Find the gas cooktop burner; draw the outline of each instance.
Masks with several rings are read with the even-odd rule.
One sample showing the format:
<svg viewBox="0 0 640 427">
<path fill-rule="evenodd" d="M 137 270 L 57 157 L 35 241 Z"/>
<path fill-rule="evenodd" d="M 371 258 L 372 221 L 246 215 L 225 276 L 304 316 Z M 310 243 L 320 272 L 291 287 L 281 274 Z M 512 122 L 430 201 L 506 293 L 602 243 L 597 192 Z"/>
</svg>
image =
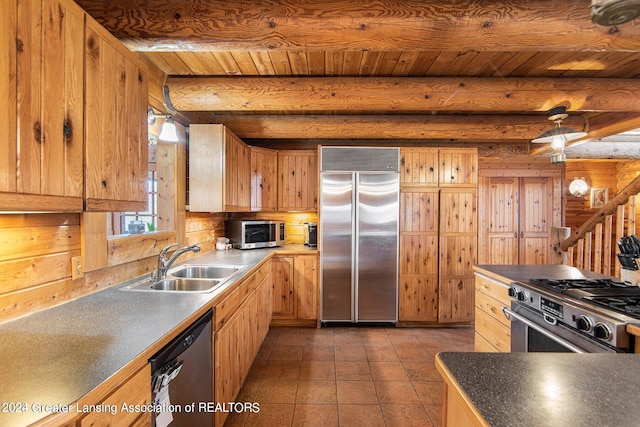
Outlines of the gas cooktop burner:
<svg viewBox="0 0 640 427">
<path fill-rule="evenodd" d="M 583 299 L 597 305 L 608 308 L 617 312 L 625 314 L 635 318 L 640 317 L 640 296 L 630 296 L 626 297 L 622 296 L 618 297 L 609 297 L 595 296 L 593 297 L 585 297 Z"/>
<path fill-rule="evenodd" d="M 594 289 L 627 288 L 630 286 L 621 282 L 617 282 L 610 279 L 530 279 L 529 282 L 550 289 L 560 292 L 572 289 Z"/>
</svg>

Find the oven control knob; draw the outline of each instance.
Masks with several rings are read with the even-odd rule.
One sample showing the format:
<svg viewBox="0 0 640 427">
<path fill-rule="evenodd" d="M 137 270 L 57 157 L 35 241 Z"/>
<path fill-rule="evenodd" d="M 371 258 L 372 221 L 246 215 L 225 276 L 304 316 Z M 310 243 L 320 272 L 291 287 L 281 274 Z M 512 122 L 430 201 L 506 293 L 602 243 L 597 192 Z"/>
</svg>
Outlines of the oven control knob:
<svg viewBox="0 0 640 427">
<path fill-rule="evenodd" d="M 600 339 L 609 340 L 611 337 L 611 329 L 606 325 L 602 323 L 597 323 L 594 327 L 594 335 L 595 337 Z"/>
<path fill-rule="evenodd" d="M 509 287 L 508 292 L 508 296 L 514 298 L 516 298 L 518 293 L 517 288 L 513 287 Z"/>
<path fill-rule="evenodd" d="M 587 317 L 583 315 L 580 316 L 576 318 L 576 326 L 578 330 L 589 332 L 592 329 L 593 325 L 592 321 Z"/>
<path fill-rule="evenodd" d="M 517 294 L 517 300 L 520 301 L 524 301 L 528 300 L 528 293 L 525 291 L 519 291 Z"/>
</svg>

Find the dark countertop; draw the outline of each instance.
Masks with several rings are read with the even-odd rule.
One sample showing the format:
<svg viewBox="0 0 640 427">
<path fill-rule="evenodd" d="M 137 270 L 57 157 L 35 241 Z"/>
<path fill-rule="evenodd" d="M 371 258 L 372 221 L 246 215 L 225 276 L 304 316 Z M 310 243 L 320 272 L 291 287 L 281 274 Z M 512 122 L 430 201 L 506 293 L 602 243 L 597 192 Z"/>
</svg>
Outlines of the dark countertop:
<svg viewBox="0 0 640 427">
<path fill-rule="evenodd" d="M 215 298 L 244 276 L 242 274 L 231 279 L 222 287 L 211 293 L 180 293 L 125 291 L 119 289 L 139 279 L 134 279 L 43 311 L 0 325 L 0 404 L 26 402 L 28 411 L 24 413 L 9 413 L 0 411 L 0 426 L 8 425 L 15 426 L 30 424 L 44 418 L 48 413 L 34 410 L 37 404 L 52 404 L 67 405 L 77 401 L 162 339 L 180 332 L 179 326 L 198 311 L 205 311 Z M 191 258 L 180 264 L 223 264 L 246 265 L 245 273 L 260 263 L 272 252 L 281 253 L 318 252 L 295 244 L 271 249 L 215 251 Z"/>
<path fill-rule="evenodd" d="M 634 401 L 640 387 L 640 355 L 632 354 L 513 353 L 461 353 L 440 353 L 437 357 L 458 383 L 487 423 L 492 427 L 541 426 L 621 427 L 626 426 L 638 426 L 640 422 L 640 405 L 635 405 Z"/>
</svg>

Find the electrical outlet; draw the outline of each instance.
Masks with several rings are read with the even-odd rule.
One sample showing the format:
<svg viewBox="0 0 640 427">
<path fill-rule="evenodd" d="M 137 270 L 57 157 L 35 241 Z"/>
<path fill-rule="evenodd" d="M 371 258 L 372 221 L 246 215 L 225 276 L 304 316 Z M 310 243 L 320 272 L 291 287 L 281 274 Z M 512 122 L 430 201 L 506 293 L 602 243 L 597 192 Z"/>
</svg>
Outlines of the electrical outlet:
<svg viewBox="0 0 640 427">
<path fill-rule="evenodd" d="M 72 280 L 80 279 L 84 276 L 84 272 L 82 262 L 82 258 L 81 256 L 71 257 L 72 271 Z"/>
</svg>

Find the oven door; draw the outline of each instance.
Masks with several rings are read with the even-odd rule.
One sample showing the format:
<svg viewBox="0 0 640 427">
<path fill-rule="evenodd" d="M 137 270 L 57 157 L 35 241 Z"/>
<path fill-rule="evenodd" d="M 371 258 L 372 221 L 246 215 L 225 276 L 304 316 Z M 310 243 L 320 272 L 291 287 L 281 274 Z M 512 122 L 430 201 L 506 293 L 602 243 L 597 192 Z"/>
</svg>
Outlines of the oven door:
<svg viewBox="0 0 640 427">
<path fill-rule="evenodd" d="M 614 348 L 602 345 L 594 339 L 550 317 L 546 320 L 541 313 L 520 304 L 516 301 L 512 301 L 510 310 L 503 306 L 504 315 L 511 321 L 511 352 L 561 352 L 584 353 L 593 353 L 616 352 Z"/>
</svg>

